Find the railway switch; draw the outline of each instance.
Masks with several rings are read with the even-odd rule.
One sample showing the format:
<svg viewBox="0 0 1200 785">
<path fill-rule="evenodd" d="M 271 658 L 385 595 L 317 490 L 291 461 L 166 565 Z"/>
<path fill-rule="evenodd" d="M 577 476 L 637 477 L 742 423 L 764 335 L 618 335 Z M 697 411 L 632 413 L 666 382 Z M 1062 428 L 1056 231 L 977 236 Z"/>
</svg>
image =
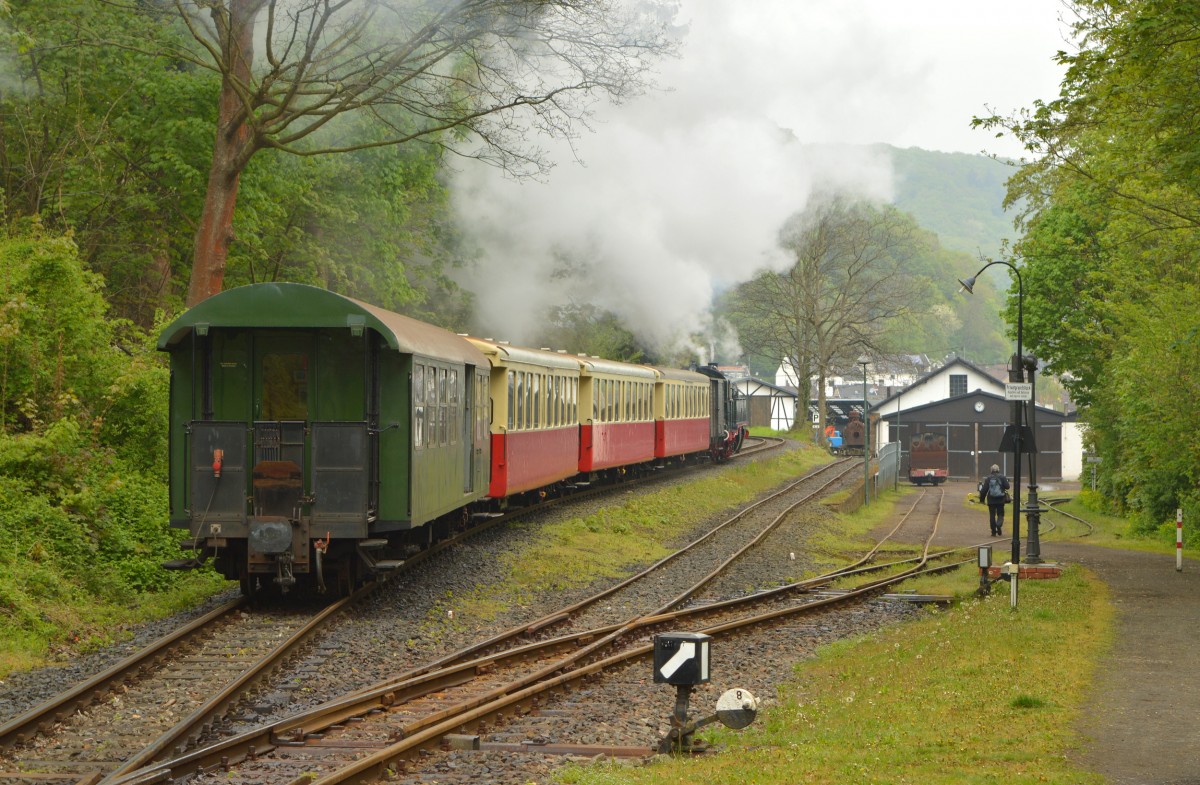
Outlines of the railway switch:
<svg viewBox="0 0 1200 785">
<path fill-rule="evenodd" d="M 695 685 L 709 682 L 709 648 L 711 641 L 711 636 L 699 633 L 665 633 L 654 636 L 654 682 L 681 685 Z"/>
<path fill-rule="evenodd" d="M 695 731 L 708 724 L 718 721 L 733 729 L 745 728 L 752 723 L 757 713 L 757 700 L 745 689 L 730 689 L 720 696 L 714 714 L 697 720 L 688 720 L 688 712 L 691 694 L 696 685 L 707 683 L 710 679 L 709 656 L 711 636 L 698 633 L 666 633 L 654 636 L 654 682 L 676 685 L 676 700 L 670 729 L 660 742 L 659 752 L 677 754 L 703 752 L 703 744 L 692 741 Z"/>
<path fill-rule="evenodd" d="M 990 593 L 990 589 L 989 570 L 992 565 L 992 546 L 979 546 L 978 551 L 977 562 L 980 572 L 980 583 L 977 593 L 980 596 L 984 596 Z"/>
</svg>

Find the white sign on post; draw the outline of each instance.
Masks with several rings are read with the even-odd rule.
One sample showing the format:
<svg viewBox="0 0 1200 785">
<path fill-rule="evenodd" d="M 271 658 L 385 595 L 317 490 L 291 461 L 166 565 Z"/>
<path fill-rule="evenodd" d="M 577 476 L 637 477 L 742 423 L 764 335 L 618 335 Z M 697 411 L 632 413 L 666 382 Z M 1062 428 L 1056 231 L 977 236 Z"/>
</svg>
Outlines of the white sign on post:
<svg viewBox="0 0 1200 785">
<path fill-rule="evenodd" d="M 1005 401 L 1030 401 L 1032 398 L 1032 383 L 1005 383 Z"/>
</svg>

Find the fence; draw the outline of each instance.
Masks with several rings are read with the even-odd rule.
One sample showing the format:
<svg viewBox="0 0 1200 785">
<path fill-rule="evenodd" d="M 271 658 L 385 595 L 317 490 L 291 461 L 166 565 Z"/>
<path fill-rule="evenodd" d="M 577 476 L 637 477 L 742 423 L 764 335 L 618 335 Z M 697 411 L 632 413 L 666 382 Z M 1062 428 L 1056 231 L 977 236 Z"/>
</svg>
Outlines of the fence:
<svg viewBox="0 0 1200 785">
<path fill-rule="evenodd" d="M 881 489 L 890 490 L 896 487 L 898 481 L 899 463 L 899 442 L 891 442 L 884 445 L 875 456 L 874 463 L 874 472 L 870 475 L 871 487 L 871 498 L 875 499 Z M 843 514 L 852 513 L 863 505 L 864 498 L 863 490 L 857 483 L 846 497 L 834 509 Z"/>
</svg>

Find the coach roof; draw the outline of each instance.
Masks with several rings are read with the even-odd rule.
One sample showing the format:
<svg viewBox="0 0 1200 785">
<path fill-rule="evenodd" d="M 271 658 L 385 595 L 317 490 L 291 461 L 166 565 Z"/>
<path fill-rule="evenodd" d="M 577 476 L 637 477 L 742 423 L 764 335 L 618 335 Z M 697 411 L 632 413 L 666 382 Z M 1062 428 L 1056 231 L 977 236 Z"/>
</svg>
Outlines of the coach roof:
<svg viewBox="0 0 1200 785">
<path fill-rule="evenodd" d="M 579 360 L 576 356 L 544 349 L 534 349 L 514 346 L 489 339 L 467 337 L 466 339 L 490 358 L 495 358 L 497 365 L 523 364 L 579 372 Z"/>
<path fill-rule="evenodd" d="M 370 328 L 379 333 L 391 349 L 401 352 L 478 366 L 489 366 L 487 358 L 468 341 L 447 330 L 317 287 L 291 283 L 266 283 L 242 286 L 211 296 L 187 311 L 169 325 L 159 336 L 158 349 L 167 350 L 185 338 L 193 329 L 215 327 L 252 328 Z"/>
</svg>

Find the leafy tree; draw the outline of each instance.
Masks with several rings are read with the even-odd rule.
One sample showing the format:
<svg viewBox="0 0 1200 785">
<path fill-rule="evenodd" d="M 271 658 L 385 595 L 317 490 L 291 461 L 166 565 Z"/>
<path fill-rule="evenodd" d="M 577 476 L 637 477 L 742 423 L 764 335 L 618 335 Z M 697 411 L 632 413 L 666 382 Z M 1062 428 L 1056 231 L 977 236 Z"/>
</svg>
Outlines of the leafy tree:
<svg viewBox="0 0 1200 785">
<path fill-rule="evenodd" d="M 29 635 L 52 636 L 51 620 L 75 616 L 84 607 L 136 606 L 138 593 L 164 589 L 182 579 L 161 569 L 161 562 L 177 555 L 178 533 L 166 528 L 166 489 L 162 456 L 166 452 L 167 372 L 149 337 L 124 320 L 109 319 L 100 276 L 86 269 L 71 238 L 49 233 L 33 222 L 25 231 L 0 237 L 0 335 L 0 540 L 7 544 L 0 551 L 0 637 L 7 643 Z"/>
<path fill-rule="evenodd" d="M 816 378 L 822 419 L 817 432 L 824 439 L 825 379 L 836 367 L 850 363 L 862 353 L 882 349 L 884 330 L 892 321 L 907 314 L 917 301 L 916 279 L 907 274 L 910 260 L 923 251 L 924 236 L 912 219 L 889 206 L 876 206 L 834 194 L 814 200 L 808 210 L 793 217 L 781 232 L 780 243 L 796 260 L 785 272 L 763 272 L 739 287 L 732 299 L 732 310 L 745 343 L 767 348 L 790 360 L 799 373 L 799 390 L 808 390 L 810 380 Z"/>
<path fill-rule="evenodd" d="M 439 4 L 416 0 L 173 0 L 174 19 L 186 25 L 194 44 L 172 49 L 171 57 L 211 71 L 221 79 L 213 154 L 195 237 L 193 268 L 188 300 L 191 305 L 222 289 L 240 180 L 253 156 L 267 148 L 305 156 L 419 141 L 488 160 L 515 172 L 545 168 L 530 131 L 568 138 L 587 120 L 590 101 L 600 92 L 619 100 L 642 89 L 648 60 L 671 47 L 654 3 L 632 14 L 610 0 L 575 2 L 529 2 L 525 0 L 457 0 Z M 371 114 L 387 132 L 370 141 L 345 137 L 340 122 L 347 115 L 362 112 Z M 255 31 L 266 31 L 258 50 Z"/>
<path fill-rule="evenodd" d="M 1200 64 L 1200 15 L 1193 4 L 1156 0 L 1080 0 L 1070 4 L 1079 51 L 1057 55 L 1067 70 L 1058 98 L 1011 117 L 980 118 L 978 124 L 1016 135 L 1036 157 L 1009 182 L 1009 203 L 1023 203 L 1025 235 L 1015 248 L 1025 262 L 1027 346 L 1065 376 L 1086 418 L 1091 446 L 1102 455 L 1101 482 L 1118 504 L 1141 512 L 1148 528 L 1170 516 L 1176 506 L 1195 507 L 1200 458 L 1190 436 L 1195 391 L 1182 376 L 1194 357 L 1195 307 L 1200 249 L 1200 131 L 1193 120 L 1200 108 L 1194 76 Z"/>
<path fill-rule="evenodd" d="M 168 59 L 96 42 L 122 37 L 136 38 L 144 47 L 173 33 L 144 16 L 117 5 L 86 0 L 13 0 L 0 15 L 0 43 L 8 66 L 4 89 L 0 94 L 0 181 L 10 219 L 37 216 L 48 229 L 59 232 L 73 230 L 82 256 L 93 270 L 104 273 L 117 313 L 149 325 L 155 309 L 168 303 L 173 260 L 184 250 L 178 239 L 189 234 L 186 217 L 199 211 L 207 142 L 211 133 L 211 98 L 217 84 L 208 73 L 182 68 Z"/>
<path fill-rule="evenodd" d="M 547 323 L 548 328 L 540 345 L 564 349 L 573 353 L 586 354 L 624 362 L 639 363 L 646 362 L 646 351 L 638 342 L 635 336 L 622 325 L 616 315 L 590 304 L 572 304 L 549 308 Z"/>
</svg>

